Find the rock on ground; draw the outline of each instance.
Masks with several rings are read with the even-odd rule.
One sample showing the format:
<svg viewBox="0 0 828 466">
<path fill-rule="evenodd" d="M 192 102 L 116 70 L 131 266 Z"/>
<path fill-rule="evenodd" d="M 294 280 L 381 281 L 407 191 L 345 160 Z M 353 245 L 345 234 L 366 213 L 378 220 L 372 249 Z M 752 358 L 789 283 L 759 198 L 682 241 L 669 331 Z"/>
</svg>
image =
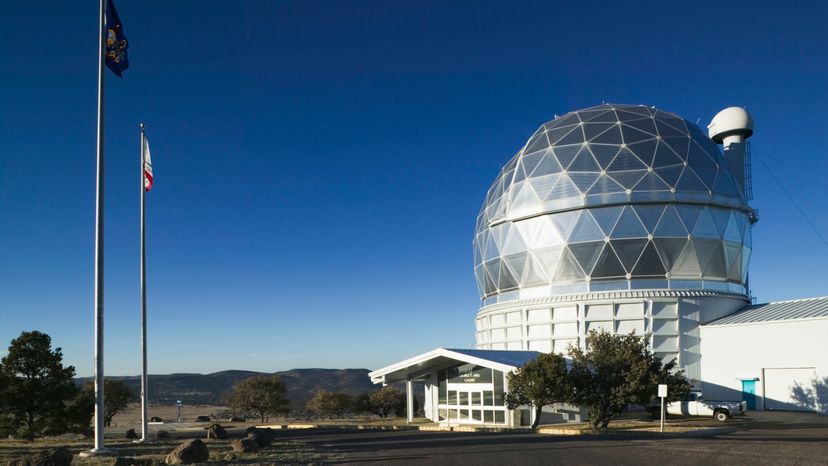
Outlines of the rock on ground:
<svg viewBox="0 0 828 466">
<path fill-rule="evenodd" d="M 13 460 L 6 463 L 7 466 L 70 466 L 73 458 L 72 452 L 65 448 L 62 447 L 58 448 L 51 448 L 29 456 Z"/>
<path fill-rule="evenodd" d="M 227 439 L 227 433 L 225 429 L 221 425 L 217 424 L 212 424 L 207 431 L 207 439 Z"/>
<path fill-rule="evenodd" d="M 254 440 L 259 447 L 267 447 L 271 445 L 274 436 L 272 430 L 268 429 L 251 428 L 247 430 L 248 437 Z"/>
<path fill-rule="evenodd" d="M 165 460 L 167 464 L 187 464 L 204 462 L 209 459 L 209 451 L 207 446 L 199 439 L 194 439 L 183 443 L 170 452 L 167 456 Z"/>
<path fill-rule="evenodd" d="M 235 453 L 252 453 L 258 451 L 258 445 L 254 439 L 249 437 L 247 438 L 235 439 L 230 443 Z"/>
<path fill-rule="evenodd" d="M 137 439 L 138 437 L 137 433 L 136 433 L 135 429 L 128 429 L 125 434 L 125 438 L 128 439 Z"/>
</svg>

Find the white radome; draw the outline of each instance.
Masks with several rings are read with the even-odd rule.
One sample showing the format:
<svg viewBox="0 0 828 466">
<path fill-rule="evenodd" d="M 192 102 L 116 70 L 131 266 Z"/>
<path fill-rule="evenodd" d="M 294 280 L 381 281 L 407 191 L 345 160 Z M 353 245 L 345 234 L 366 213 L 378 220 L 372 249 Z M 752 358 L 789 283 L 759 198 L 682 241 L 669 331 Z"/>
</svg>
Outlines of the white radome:
<svg viewBox="0 0 828 466">
<path fill-rule="evenodd" d="M 715 115 L 708 126 L 708 131 L 709 137 L 717 143 L 721 144 L 724 138 L 733 135 L 739 135 L 746 138 L 752 135 L 754 126 L 752 117 L 748 111 L 741 107 L 729 107 L 722 110 Z"/>
</svg>

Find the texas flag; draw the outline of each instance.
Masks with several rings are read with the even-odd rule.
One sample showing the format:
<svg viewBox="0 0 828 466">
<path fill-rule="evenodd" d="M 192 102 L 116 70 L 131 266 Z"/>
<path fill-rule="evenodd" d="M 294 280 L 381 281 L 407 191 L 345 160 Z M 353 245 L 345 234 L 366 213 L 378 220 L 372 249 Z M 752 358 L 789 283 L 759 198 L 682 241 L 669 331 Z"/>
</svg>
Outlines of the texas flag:
<svg viewBox="0 0 828 466">
<path fill-rule="evenodd" d="M 143 140 L 143 161 L 144 185 L 147 192 L 152 188 L 153 180 L 153 176 L 151 160 L 148 139 L 145 137 Z"/>
</svg>

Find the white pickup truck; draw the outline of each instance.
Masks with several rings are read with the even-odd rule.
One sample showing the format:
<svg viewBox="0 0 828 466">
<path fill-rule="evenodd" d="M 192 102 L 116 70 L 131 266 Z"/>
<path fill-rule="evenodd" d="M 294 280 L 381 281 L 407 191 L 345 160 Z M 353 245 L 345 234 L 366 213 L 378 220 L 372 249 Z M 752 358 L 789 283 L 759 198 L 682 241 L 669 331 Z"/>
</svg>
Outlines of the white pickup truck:
<svg viewBox="0 0 828 466">
<path fill-rule="evenodd" d="M 701 416 L 712 416 L 717 420 L 723 422 L 728 420 L 731 416 L 738 415 L 744 415 L 746 411 L 746 401 L 712 401 L 704 400 L 701 393 L 693 391 L 688 394 L 684 400 L 669 403 L 665 406 L 667 414 L 678 415 Z M 655 407 L 655 414 L 658 414 L 658 407 Z"/>
</svg>

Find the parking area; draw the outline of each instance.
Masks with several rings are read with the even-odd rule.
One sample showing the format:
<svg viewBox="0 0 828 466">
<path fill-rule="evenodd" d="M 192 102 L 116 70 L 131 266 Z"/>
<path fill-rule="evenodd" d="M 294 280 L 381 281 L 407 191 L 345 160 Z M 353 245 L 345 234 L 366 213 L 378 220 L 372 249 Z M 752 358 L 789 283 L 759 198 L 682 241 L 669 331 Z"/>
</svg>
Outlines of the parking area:
<svg viewBox="0 0 828 466">
<path fill-rule="evenodd" d="M 727 433 L 703 437 L 696 436 L 624 435 L 549 436 L 530 433 L 473 433 L 406 431 L 325 431 L 321 430 L 289 431 L 278 434 L 280 439 L 307 442 L 324 451 L 331 464 L 373 463 L 378 464 L 435 464 L 439 465 L 496 464 L 679 464 L 687 465 L 736 464 L 767 465 L 808 464 L 828 464 L 828 418 L 810 414 L 773 412 L 752 413 L 748 418 L 733 424 L 737 429 Z"/>
</svg>

